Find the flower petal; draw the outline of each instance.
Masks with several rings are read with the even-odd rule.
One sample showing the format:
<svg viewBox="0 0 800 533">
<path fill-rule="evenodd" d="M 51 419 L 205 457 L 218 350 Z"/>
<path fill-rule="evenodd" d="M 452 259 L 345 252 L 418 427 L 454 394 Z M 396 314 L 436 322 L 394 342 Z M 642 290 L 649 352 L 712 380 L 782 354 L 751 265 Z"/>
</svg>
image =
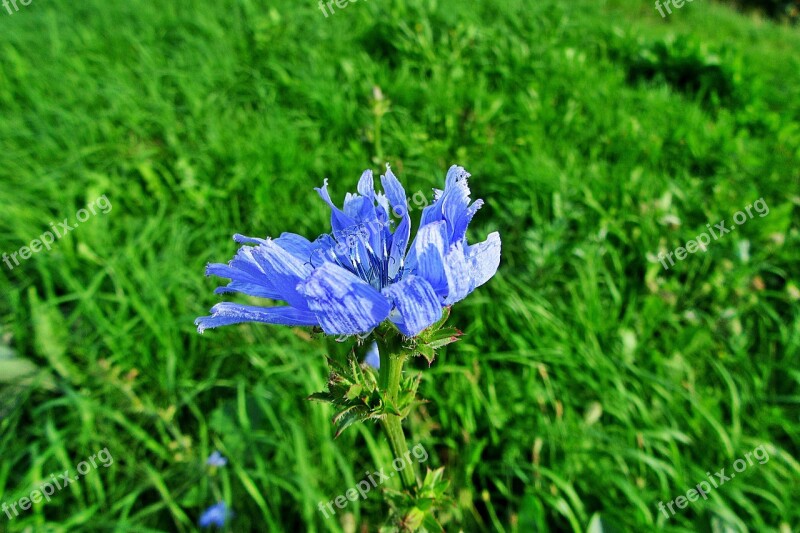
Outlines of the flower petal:
<svg viewBox="0 0 800 533">
<path fill-rule="evenodd" d="M 226 265 L 217 263 L 207 265 L 206 274 L 232 279 L 226 287 L 220 287 L 216 289 L 215 293 L 238 292 L 259 297 L 284 300 L 287 293 L 292 293 L 297 281 L 288 285 L 281 283 L 281 278 L 275 274 L 272 268 L 267 267 L 257 257 L 256 247 L 243 246 L 237 252 L 233 259 Z M 275 246 L 267 240 L 247 237 L 236 234 L 233 239 L 240 243 L 252 243 L 267 246 Z M 298 300 L 298 307 L 305 308 L 305 300 Z M 291 258 L 287 251 L 282 254 Z M 292 258 L 295 263 L 300 259 Z M 310 273 L 310 267 L 306 270 Z"/>
<path fill-rule="evenodd" d="M 407 200 L 404 189 L 399 181 L 393 173 L 388 164 L 386 174 L 381 176 L 381 183 L 386 196 L 392 208 L 397 216 L 400 217 L 408 213 Z"/>
<path fill-rule="evenodd" d="M 323 200 L 330 206 L 332 211 L 331 216 L 331 224 L 334 231 L 339 231 L 345 228 L 356 225 L 356 221 L 352 218 L 348 216 L 334 204 L 327 190 L 328 180 L 325 178 L 322 188 L 315 188 L 315 189 Z"/>
<path fill-rule="evenodd" d="M 224 502 L 219 502 L 204 511 L 199 520 L 200 527 L 206 528 L 212 525 L 222 528 L 230 516 L 231 513 Z"/>
<path fill-rule="evenodd" d="M 313 326 L 319 324 L 313 312 L 301 310 L 291 307 L 262 307 L 237 304 L 230 302 L 221 302 L 212 307 L 210 316 L 200 317 L 194 322 L 200 334 L 206 329 L 246 322 L 259 322 L 295 326 Z"/>
<path fill-rule="evenodd" d="M 447 244 L 453 244 L 464 240 L 467 228 L 471 220 L 483 204 L 483 200 L 477 200 L 470 206 L 470 190 L 468 185 L 469 173 L 462 167 L 454 165 L 448 170 L 444 191 L 437 191 L 435 202 L 424 209 L 421 219 L 421 226 L 442 220 L 447 221 Z"/>
<path fill-rule="evenodd" d="M 342 334 L 351 335 L 369 332 L 387 317 L 392 307 L 388 299 L 371 286 L 345 269 L 332 263 L 325 263 L 313 271 L 306 281 L 298 285 L 298 290 L 306 296 L 309 308 L 315 313 L 323 330 L 329 334 Z"/>
<path fill-rule="evenodd" d="M 404 260 L 408 246 L 411 225 L 410 216 L 406 213 L 397 228 L 391 236 L 391 247 L 389 255 L 388 274 L 389 279 L 394 279 L 398 272 L 404 265 Z"/>
<path fill-rule="evenodd" d="M 361 177 L 359 180 L 357 187 L 358 192 L 363 196 L 371 200 L 375 199 L 374 183 L 373 174 L 372 170 L 367 169 L 363 172 Z"/>
<path fill-rule="evenodd" d="M 421 277 L 407 274 L 402 280 L 384 289 L 383 293 L 391 298 L 400 316 L 398 319 L 391 318 L 403 334 L 410 337 L 414 336 L 441 318 L 442 314 L 442 308 L 438 296 L 431 285 Z"/>
<path fill-rule="evenodd" d="M 305 237 L 289 232 L 285 232 L 273 241 L 282 248 L 304 262 L 309 262 L 313 247 L 312 243 Z"/>
<path fill-rule="evenodd" d="M 424 278 L 429 283 L 440 298 L 443 305 L 450 305 L 463 299 L 476 287 L 486 282 L 496 271 L 499 261 L 499 234 L 493 233 L 486 242 L 470 247 L 465 251 L 464 244 L 460 241 L 448 246 L 447 226 L 445 221 L 439 221 L 420 228 L 413 245 L 408 261 L 409 272 Z"/>
<path fill-rule="evenodd" d="M 466 259 L 470 265 L 470 269 L 472 273 L 472 287 L 473 289 L 487 282 L 496 272 L 499 266 L 501 253 L 501 240 L 498 232 L 491 232 L 485 241 L 468 247 L 466 254 Z"/>
<path fill-rule="evenodd" d="M 465 217 L 468 210 L 470 199 L 470 190 L 468 186 L 468 179 L 470 175 L 464 168 L 454 165 L 449 170 L 446 179 L 445 191 L 443 196 L 442 205 L 443 214 L 448 223 L 448 231 L 451 243 L 459 241 L 463 238 L 463 232 L 457 238 L 455 234 L 457 226 L 463 226 L 464 232 L 466 229 L 466 224 L 461 220 Z"/>
<path fill-rule="evenodd" d="M 391 213 L 401 219 L 392 236 L 391 246 L 389 256 L 388 274 L 390 279 L 394 278 L 403 266 L 410 237 L 410 218 L 407 198 L 404 189 L 387 164 L 387 170 L 385 175 L 381 176 L 381 183 L 391 207 Z"/>
<path fill-rule="evenodd" d="M 220 294 L 224 293 L 237 292 L 257 297 L 275 299 L 282 299 L 281 295 L 263 276 L 254 263 L 248 265 L 246 260 L 240 259 L 238 255 L 228 265 L 219 263 L 207 264 L 206 271 L 207 276 L 216 276 L 231 279 L 227 286 L 222 286 L 215 289 L 215 293 Z"/>
<path fill-rule="evenodd" d="M 306 309 L 307 305 L 304 297 L 297 292 L 297 284 L 308 276 L 313 268 L 310 263 L 294 255 L 270 239 L 249 239 L 253 242 L 261 242 L 257 247 L 245 246 L 240 249 L 237 258 L 241 258 L 248 269 L 260 283 L 278 295 L 278 299 L 286 300 L 290 305 L 302 309 Z M 253 271 L 253 264 L 257 270 Z M 242 235 L 237 237 L 242 239 Z"/>
<path fill-rule="evenodd" d="M 446 225 L 444 221 L 439 221 L 420 228 L 412 245 L 412 249 L 408 256 L 407 264 L 409 271 L 427 280 L 439 296 L 443 298 L 447 295 L 447 277 L 445 273 L 444 260 L 446 233 Z"/>
<path fill-rule="evenodd" d="M 447 294 L 443 302 L 446 305 L 451 305 L 465 298 L 473 289 L 471 268 L 466 259 L 461 241 L 453 244 L 444 258 L 445 275 L 447 280 Z"/>
</svg>

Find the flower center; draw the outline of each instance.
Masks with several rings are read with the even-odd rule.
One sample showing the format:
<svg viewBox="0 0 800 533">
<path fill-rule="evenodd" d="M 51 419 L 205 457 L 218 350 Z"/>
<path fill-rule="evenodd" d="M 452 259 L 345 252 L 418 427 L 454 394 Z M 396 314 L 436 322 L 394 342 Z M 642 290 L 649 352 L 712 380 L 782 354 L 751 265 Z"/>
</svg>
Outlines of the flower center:
<svg viewBox="0 0 800 533">
<path fill-rule="evenodd" d="M 321 247 L 315 250 L 316 262 L 312 256 L 312 266 L 319 266 L 322 262 L 329 261 L 338 265 L 352 273 L 379 291 L 401 279 L 403 274 L 402 257 L 396 275 L 390 277 L 389 272 L 397 259 L 391 257 L 387 241 L 388 231 L 384 232 L 385 224 L 376 224 L 376 229 L 363 224 L 359 224 L 333 233 Z"/>
</svg>

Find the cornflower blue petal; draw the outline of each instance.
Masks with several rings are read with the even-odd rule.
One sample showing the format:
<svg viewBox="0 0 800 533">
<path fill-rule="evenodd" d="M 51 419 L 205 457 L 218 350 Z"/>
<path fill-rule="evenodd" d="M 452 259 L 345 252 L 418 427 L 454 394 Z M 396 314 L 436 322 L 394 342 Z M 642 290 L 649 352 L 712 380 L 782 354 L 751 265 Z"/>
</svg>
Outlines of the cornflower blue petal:
<svg viewBox="0 0 800 533">
<path fill-rule="evenodd" d="M 304 237 L 290 232 L 285 232 L 273 241 L 282 248 L 304 262 L 308 262 L 313 249 L 312 243 Z"/>
<path fill-rule="evenodd" d="M 206 462 L 207 467 L 208 466 L 223 467 L 227 465 L 227 459 L 221 455 L 220 451 L 214 451 L 208 458 Z"/>
<path fill-rule="evenodd" d="M 329 234 L 322 234 L 313 243 L 313 249 L 310 260 L 310 263 L 313 268 L 319 267 L 328 262 L 332 262 L 336 264 L 347 264 L 346 250 Z"/>
<path fill-rule="evenodd" d="M 266 275 L 263 268 L 253 254 L 253 247 L 245 246 L 239 249 L 234 257 L 227 265 L 219 264 L 208 264 L 205 275 L 212 275 L 229 278 L 233 281 L 226 287 L 221 287 L 216 290 L 217 293 L 237 291 L 256 296 L 277 299 L 282 299 L 281 290 L 270 276 Z"/>
<path fill-rule="evenodd" d="M 498 232 L 491 232 L 485 241 L 468 247 L 466 253 L 466 258 L 469 264 L 473 279 L 472 284 L 473 289 L 486 283 L 496 272 L 499 266 L 501 251 L 501 240 Z"/>
<path fill-rule="evenodd" d="M 434 203 L 424 209 L 421 219 L 421 226 L 443 220 L 447 222 L 447 229 L 448 243 L 453 244 L 464 240 L 467 228 L 474 215 L 483 204 L 483 200 L 477 200 L 470 207 L 470 190 L 468 186 L 468 179 L 470 175 L 463 167 L 452 165 L 448 171 L 444 191 L 437 191 Z"/>
<path fill-rule="evenodd" d="M 357 187 L 358 192 L 363 196 L 371 200 L 375 200 L 375 195 L 373 174 L 372 170 L 367 169 L 363 172 L 361 177 L 359 180 Z"/>
<path fill-rule="evenodd" d="M 256 245 L 264 243 L 268 240 L 255 237 L 249 237 L 238 233 L 233 235 L 233 240 L 240 244 L 254 244 Z"/>
<path fill-rule="evenodd" d="M 388 299 L 366 282 L 345 269 L 332 263 L 325 263 L 313 271 L 306 281 L 298 285 L 298 290 L 307 297 L 309 307 L 317 317 L 322 328 L 326 333 L 352 335 L 369 332 L 389 315 L 392 306 Z"/>
<path fill-rule="evenodd" d="M 383 257 L 383 250 L 387 243 L 391 238 L 391 234 L 389 230 L 389 218 L 388 214 L 380 205 L 376 206 L 373 199 L 369 199 L 366 197 L 359 197 L 360 207 L 356 202 L 352 202 L 354 207 L 359 207 L 360 211 L 355 215 L 358 225 L 356 228 L 349 228 L 350 232 L 357 234 L 360 239 L 365 245 L 369 244 L 373 255 Z M 369 263 L 369 258 L 360 253 L 360 259 Z M 366 253 L 367 249 L 362 251 Z"/>
<path fill-rule="evenodd" d="M 442 206 L 444 217 L 448 222 L 451 243 L 461 242 L 464 238 L 470 221 L 483 204 L 483 200 L 476 200 L 470 207 L 470 190 L 468 185 L 469 173 L 462 167 L 453 165 L 449 170 L 446 180 L 445 194 Z"/>
<path fill-rule="evenodd" d="M 347 193 L 344 204 L 344 213 L 358 223 L 375 218 L 375 210 L 373 201 L 369 198 L 349 193 Z"/>
<path fill-rule="evenodd" d="M 446 227 L 445 222 L 441 221 L 421 227 L 416 236 L 408 257 L 408 266 L 410 271 L 427 280 L 439 296 L 443 298 L 447 295 L 448 290 L 444 264 L 445 243 L 446 235 L 445 236 Z"/>
<path fill-rule="evenodd" d="M 472 272 L 465 256 L 462 243 L 459 242 L 452 245 L 444 258 L 445 273 L 448 289 L 447 294 L 442 303 L 445 305 L 451 305 L 465 298 L 473 290 L 472 279 Z"/>
<path fill-rule="evenodd" d="M 270 288 L 276 295 L 276 299 L 281 299 L 300 309 L 307 309 L 305 298 L 296 291 L 297 284 L 308 276 L 313 269 L 311 263 L 292 254 L 272 240 L 255 239 L 236 235 L 235 238 L 241 242 L 256 242 L 261 243 L 254 247 L 245 246 L 239 251 L 248 261 L 255 264 L 262 274 L 257 279 L 261 279 L 264 286 Z"/>
<path fill-rule="evenodd" d="M 472 256 L 468 257 L 461 242 L 447 246 L 447 228 L 444 220 L 421 227 L 414 242 L 409 262 L 410 271 L 428 281 L 440 299 L 441 304 L 450 305 L 463 299 L 477 286 L 485 282 L 496 270 L 500 255 L 494 253 L 494 247 L 499 241 L 499 235 L 492 239 L 491 243 L 473 250 Z"/>
<path fill-rule="evenodd" d="M 448 221 L 448 228 L 451 235 L 453 234 L 456 222 L 466 211 L 469 205 L 470 199 L 470 191 L 468 185 L 468 179 L 471 175 L 461 167 L 453 165 L 447 173 L 445 189 L 442 198 L 442 207 L 444 219 Z"/>
<path fill-rule="evenodd" d="M 411 224 L 410 217 L 407 212 L 391 237 L 391 249 L 389 254 L 388 275 L 389 279 L 394 279 L 403 267 L 404 269 L 406 252 L 410 235 L 410 228 Z"/>
<path fill-rule="evenodd" d="M 388 275 L 390 279 L 394 279 L 403 267 L 410 236 L 410 218 L 406 195 L 404 189 L 387 164 L 387 170 L 385 175 L 381 176 L 381 183 L 391 207 L 393 214 L 402 219 L 392 236 L 389 256 Z"/>
<path fill-rule="evenodd" d="M 332 211 L 331 216 L 331 224 L 334 231 L 338 231 L 348 227 L 356 225 L 356 221 L 352 218 L 348 216 L 337 207 L 332 201 L 327 189 L 328 180 L 325 179 L 322 188 L 315 188 L 315 189 L 323 200 L 330 206 Z"/>
<path fill-rule="evenodd" d="M 363 362 L 379 371 L 380 365 L 380 358 L 379 351 L 377 343 L 373 341 L 369 349 L 366 354 Z"/>
<path fill-rule="evenodd" d="M 442 199 L 443 191 L 434 188 L 434 202 L 423 209 L 420 222 L 420 228 L 433 223 L 438 222 L 443 220 Z"/>
<path fill-rule="evenodd" d="M 383 293 L 391 298 L 400 316 L 395 317 L 393 312 L 390 318 L 404 335 L 411 337 L 416 335 L 442 317 L 442 309 L 438 295 L 427 281 L 421 277 L 413 275 L 406 275 L 399 282 L 395 283 L 384 289 Z"/>
<path fill-rule="evenodd" d="M 290 295 L 296 283 L 281 283 L 281 276 L 274 274 L 273 269 L 264 267 L 263 262 L 259 257 L 258 247 L 243 246 L 227 265 L 217 263 L 208 265 L 205 274 L 228 278 L 232 281 L 226 286 L 216 288 L 215 293 L 239 292 L 253 296 L 274 299 L 286 299 L 287 289 Z M 277 244 L 290 255 L 281 252 L 277 254 L 289 259 L 291 263 L 295 265 L 299 262 L 308 262 L 310 254 L 311 243 L 301 236 L 285 232 L 280 238 L 273 240 L 247 237 L 238 234 L 234 235 L 234 240 L 240 243 L 251 243 L 271 249 Z M 306 276 L 302 268 L 295 268 L 297 276 Z M 301 308 L 305 307 L 304 301 L 294 301 Z M 310 266 L 304 270 L 310 272 Z"/>
<path fill-rule="evenodd" d="M 227 286 L 215 288 L 215 293 L 219 294 L 231 292 L 239 292 L 258 297 L 275 299 L 280 298 L 279 292 L 260 275 L 260 271 L 254 272 L 245 264 L 248 261 L 233 259 L 229 265 L 216 263 L 207 265 L 206 274 L 208 276 L 214 275 L 219 277 L 228 278 L 232 280 Z M 257 268 L 253 262 L 252 268 Z"/>
<path fill-rule="evenodd" d="M 215 524 L 218 527 L 223 527 L 231 514 L 224 502 L 219 502 L 204 511 L 199 520 L 199 525 L 205 528 Z"/>
<path fill-rule="evenodd" d="M 310 311 L 297 309 L 292 307 L 264 307 L 243 305 L 230 302 L 221 302 L 211 308 L 211 316 L 200 317 L 194 322 L 200 334 L 206 329 L 246 322 L 259 322 L 295 326 L 313 326 L 319 324 L 316 315 Z"/>
<path fill-rule="evenodd" d="M 380 287 L 389 281 L 386 277 L 394 277 L 397 271 L 392 272 L 390 276 L 385 265 L 380 264 L 387 254 L 384 250 L 389 250 L 392 237 L 389 224 L 390 217 L 388 200 L 384 194 L 375 191 L 373 174 L 371 170 L 367 170 L 362 174 L 357 187 L 364 200 L 368 201 L 369 209 L 363 209 L 357 218 L 358 222 L 363 225 L 366 235 L 365 244 L 369 245 L 371 251 L 364 250 L 359 255 L 360 260 L 369 265 L 366 271 L 373 271 Z"/>
<path fill-rule="evenodd" d="M 470 206 L 461 213 L 459 217 L 454 221 L 453 228 L 453 234 L 451 242 L 459 242 L 465 240 L 466 232 L 470 222 L 479 209 L 484 205 L 484 201 L 482 199 L 478 199 Z"/>
<path fill-rule="evenodd" d="M 380 219 L 385 222 L 389 220 L 389 213 L 391 208 L 389 204 L 389 201 L 385 194 L 376 191 L 375 196 L 376 202 L 378 203 L 378 207 L 376 210 L 378 214 Z"/>
<path fill-rule="evenodd" d="M 404 189 L 387 164 L 386 174 L 381 177 L 381 182 L 383 189 L 392 209 L 396 212 L 397 216 L 402 216 L 408 212 L 406 195 Z"/>
</svg>

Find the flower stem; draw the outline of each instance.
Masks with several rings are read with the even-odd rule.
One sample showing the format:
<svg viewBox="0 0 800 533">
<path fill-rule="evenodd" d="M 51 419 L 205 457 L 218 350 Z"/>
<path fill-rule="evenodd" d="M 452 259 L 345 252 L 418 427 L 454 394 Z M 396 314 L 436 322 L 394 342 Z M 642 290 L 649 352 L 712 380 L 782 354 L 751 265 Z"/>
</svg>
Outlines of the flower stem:
<svg viewBox="0 0 800 533">
<path fill-rule="evenodd" d="M 379 347 L 380 360 L 379 385 L 384 394 L 387 401 L 396 406 L 402 378 L 403 367 L 408 354 L 402 347 L 388 342 L 380 342 Z M 402 417 L 388 412 L 382 420 L 382 424 L 387 436 L 395 458 L 399 458 L 404 461 L 409 451 L 402 427 Z M 412 465 L 408 464 L 400 472 L 402 482 L 405 489 L 410 491 L 417 488 L 418 484 L 417 476 Z"/>
</svg>

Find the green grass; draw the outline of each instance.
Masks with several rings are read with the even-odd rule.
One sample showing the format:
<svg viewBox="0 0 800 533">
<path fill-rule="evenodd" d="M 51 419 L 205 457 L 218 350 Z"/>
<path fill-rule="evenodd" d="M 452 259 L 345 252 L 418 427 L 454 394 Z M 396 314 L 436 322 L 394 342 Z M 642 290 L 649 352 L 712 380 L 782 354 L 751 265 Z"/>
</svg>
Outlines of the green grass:
<svg viewBox="0 0 800 533">
<path fill-rule="evenodd" d="M 115 460 L 9 522 L 0 513 L 0 531 L 192 531 L 202 510 L 222 496 L 237 512 L 229 531 L 375 531 L 387 512 L 377 491 L 326 521 L 316 508 L 393 459 L 377 425 L 350 429 L 334 442 L 329 407 L 305 399 L 326 385 L 325 342 L 300 329 L 245 325 L 196 334 L 192 322 L 218 300 L 203 266 L 232 257 L 234 232 L 262 236 L 292 231 L 314 238 L 328 226 L 325 206 L 311 190 L 327 177 L 338 202 L 365 168 L 391 163 L 410 194 L 441 186 L 448 165 L 459 163 L 471 171 L 473 193 L 487 202 L 470 229 L 473 241 L 499 229 L 504 242 L 500 274 L 455 308 L 451 321 L 467 333 L 430 366 L 417 360 L 412 367 L 424 373 L 421 395 L 431 401 L 410 417 L 408 444 L 424 443 L 430 467 L 446 466 L 455 505 L 441 517 L 448 531 L 585 531 L 594 515 L 621 531 L 798 530 L 800 491 L 800 251 L 800 63 L 798 30 L 747 17 L 711 0 L 693 2 L 662 20 L 651 4 L 627 0 L 556 2 L 424 0 L 359 2 L 326 19 L 312 2 L 166 2 L 88 0 L 55 4 L 37 0 L 13 15 L 0 11 L 0 250 L 11 254 L 104 193 L 114 209 L 95 217 L 11 271 L 0 262 L 0 501 L 16 501 L 44 481 L 106 447 Z M 655 259 L 763 196 L 770 215 L 755 218 L 666 272 Z M 657 508 L 762 444 L 770 456 L 667 521 Z M 216 448 L 231 460 L 211 482 L 202 462 Z M 641 61 L 654 61 L 653 77 L 636 78 Z M 375 103 L 373 87 L 380 87 L 386 100 Z M 683 81 L 705 79 L 699 89 Z"/>
</svg>

